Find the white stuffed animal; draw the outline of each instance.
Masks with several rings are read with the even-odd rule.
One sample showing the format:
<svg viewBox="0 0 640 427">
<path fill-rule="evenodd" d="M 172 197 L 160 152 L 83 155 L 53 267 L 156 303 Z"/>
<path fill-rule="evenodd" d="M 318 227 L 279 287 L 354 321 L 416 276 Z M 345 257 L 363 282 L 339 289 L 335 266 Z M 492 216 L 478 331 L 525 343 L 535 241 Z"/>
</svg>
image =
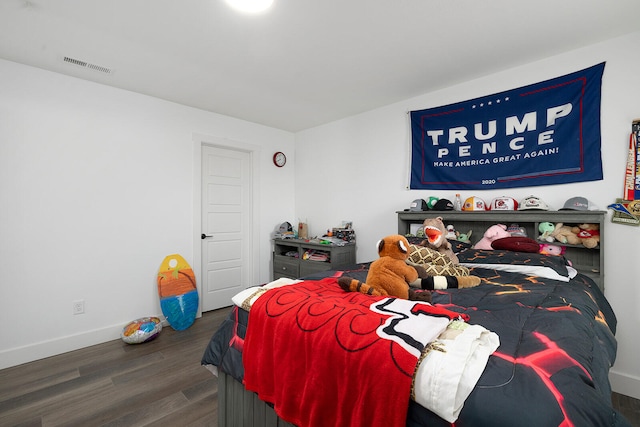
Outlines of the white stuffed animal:
<svg viewBox="0 0 640 427">
<path fill-rule="evenodd" d="M 454 226 L 450 224 L 446 226 L 447 232 L 445 236 L 448 239 L 455 240 L 457 239 L 457 235 Z"/>
</svg>

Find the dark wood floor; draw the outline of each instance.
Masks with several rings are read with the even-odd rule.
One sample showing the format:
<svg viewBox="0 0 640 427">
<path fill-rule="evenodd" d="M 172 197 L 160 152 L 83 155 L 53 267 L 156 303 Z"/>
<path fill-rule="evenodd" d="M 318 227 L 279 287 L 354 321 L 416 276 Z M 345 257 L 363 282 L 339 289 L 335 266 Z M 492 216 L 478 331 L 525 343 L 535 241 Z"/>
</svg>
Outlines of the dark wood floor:
<svg viewBox="0 0 640 427">
<path fill-rule="evenodd" d="M 633 427 L 640 427 L 640 400 L 635 399 L 618 393 L 612 393 L 612 403 L 614 407 L 623 414 Z"/>
<path fill-rule="evenodd" d="M 206 313 L 187 330 L 178 332 L 167 326 L 154 341 L 137 345 L 129 345 L 117 340 L 0 371 L 0 426 L 217 426 L 217 378 L 200 365 L 200 361 L 205 348 L 213 333 L 228 313 L 229 308 Z"/>
<path fill-rule="evenodd" d="M 179 332 L 166 327 L 155 341 L 138 345 L 128 345 L 119 340 L 114 341 L 0 371 L 0 426 L 217 426 L 217 378 L 199 364 L 202 354 L 211 336 L 228 313 L 229 308 L 206 313 L 189 329 Z M 640 427 L 640 401 L 614 393 L 612 400 L 614 404 L 634 426 Z"/>
</svg>

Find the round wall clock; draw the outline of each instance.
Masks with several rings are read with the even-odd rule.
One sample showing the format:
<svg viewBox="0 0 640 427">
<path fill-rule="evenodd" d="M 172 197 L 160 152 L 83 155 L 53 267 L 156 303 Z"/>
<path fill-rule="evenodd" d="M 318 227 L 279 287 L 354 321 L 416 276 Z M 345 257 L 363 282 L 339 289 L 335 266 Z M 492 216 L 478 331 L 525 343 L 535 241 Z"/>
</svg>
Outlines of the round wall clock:
<svg viewBox="0 0 640 427">
<path fill-rule="evenodd" d="M 286 157 L 284 153 L 282 152 L 276 152 L 273 156 L 273 160 L 274 164 L 278 167 L 283 167 L 286 163 Z"/>
</svg>

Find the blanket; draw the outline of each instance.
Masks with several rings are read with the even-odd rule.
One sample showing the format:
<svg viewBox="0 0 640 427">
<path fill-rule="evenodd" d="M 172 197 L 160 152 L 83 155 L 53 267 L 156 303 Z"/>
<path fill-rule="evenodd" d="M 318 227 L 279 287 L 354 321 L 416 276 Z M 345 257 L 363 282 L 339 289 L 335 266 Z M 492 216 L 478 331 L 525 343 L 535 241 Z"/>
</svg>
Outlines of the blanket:
<svg viewBox="0 0 640 427">
<path fill-rule="evenodd" d="M 487 251 L 467 249 L 468 254 L 459 254 L 461 262 L 493 264 L 492 258 L 513 267 L 513 271 L 471 267 L 471 273 L 482 279 L 482 285 L 468 289 L 447 289 L 432 292 L 433 305 L 471 316 L 465 329 L 471 333 L 480 325 L 499 337 L 499 348 L 477 367 L 474 360 L 480 353 L 474 349 L 473 335 L 460 335 L 452 341 L 447 336 L 441 337 L 437 347 L 448 349 L 447 353 L 431 350 L 419 364 L 415 374 L 414 399 L 410 400 L 406 421 L 406 427 L 451 427 L 452 419 L 457 416 L 455 424 L 492 427 L 497 425 L 540 426 L 603 426 L 630 427 L 630 423 L 611 407 L 611 386 L 608 380 L 609 369 L 615 363 L 616 349 L 615 335 L 617 318 L 602 292 L 592 280 L 581 274 L 567 280 L 555 280 L 544 275 L 531 276 L 516 269 L 522 265 L 544 265 L 555 271 L 554 275 L 571 276 L 560 257 L 553 257 L 552 264 L 540 256 L 517 260 L 517 253 L 509 251 Z M 240 382 L 244 379 L 245 368 L 237 342 L 246 337 L 250 312 L 236 307 L 213 336 L 202 358 L 203 365 L 217 367 Z M 319 281 L 344 274 L 365 281 L 367 273 L 367 263 L 335 271 L 314 272 L 313 279 Z M 373 397 L 371 392 L 360 391 L 363 397 L 359 404 L 378 409 Z M 467 342 L 471 349 L 454 361 L 449 360 Z M 466 379 L 478 369 L 482 369 L 480 377 L 469 383 Z M 239 302 L 255 300 L 251 295 L 259 289 L 251 289 Z M 342 376 L 343 369 L 334 364 L 334 373 Z M 270 296 L 272 291 L 267 291 L 258 300 Z M 450 381 L 459 379 L 461 383 L 450 385 Z M 301 354 L 300 348 L 289 350 Z M 376 375 L 381 371 L 371 368 Z"/>
<path fill-rule="evenodd" d="M 270 290 L 255 301 L 251 308 L 243 350 L 244 382 L 246 388 L 257 393 L 262 400 L 273 403 L 276 413 L 283 419 L 300 426 L 348 426 L 359 425 L 387 427 L 404 426 L 411 393 L 413 375 L 419 358 L 424 349 L 444 331 L 452 320 L 460 318 L 461 314 L 424 303 L 345 292 L 338 286 L 335 277 L 316 281 L 309 281 Z M 377 395 L 363 394 L 365 390 L 374 390 Z"/>
</svg>

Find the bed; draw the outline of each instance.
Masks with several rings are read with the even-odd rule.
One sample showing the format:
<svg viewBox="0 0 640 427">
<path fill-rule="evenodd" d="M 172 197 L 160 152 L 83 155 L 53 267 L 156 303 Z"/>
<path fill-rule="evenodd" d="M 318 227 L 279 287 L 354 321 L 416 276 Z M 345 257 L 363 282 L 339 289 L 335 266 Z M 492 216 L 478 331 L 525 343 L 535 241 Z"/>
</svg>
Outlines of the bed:
<svg viewBox="0 0 640 427">
<path fill-rule="evenodd" d="M 341 291 L 336 280 L 345 275 L 365 281 L 368 262 L 332 271 L 321 272 L 292 284 L 279 283 L 253 288 L 234 298 L 235 305 L 206 348 L 201 363 L 219 376 L 219 426 L 332 426 L 336 425 L 399 426 L 630 426 L 627 420 L 611 407 L 611 389 L 607 374 L 616 357 L 616 317 L 599 287 L 588 277 L 573 270 L 563 257 L 499 250 L 477 250 L 466 247 L 457 249 L 460 262 L 483 281 L 475 288 L 432 291 L 432 313 L 421 304 L 403 301 L 407 309 L 389 305 L 392 300 Z M 383 338 L 381 331 L 394 331 Z"/>
</svg>

